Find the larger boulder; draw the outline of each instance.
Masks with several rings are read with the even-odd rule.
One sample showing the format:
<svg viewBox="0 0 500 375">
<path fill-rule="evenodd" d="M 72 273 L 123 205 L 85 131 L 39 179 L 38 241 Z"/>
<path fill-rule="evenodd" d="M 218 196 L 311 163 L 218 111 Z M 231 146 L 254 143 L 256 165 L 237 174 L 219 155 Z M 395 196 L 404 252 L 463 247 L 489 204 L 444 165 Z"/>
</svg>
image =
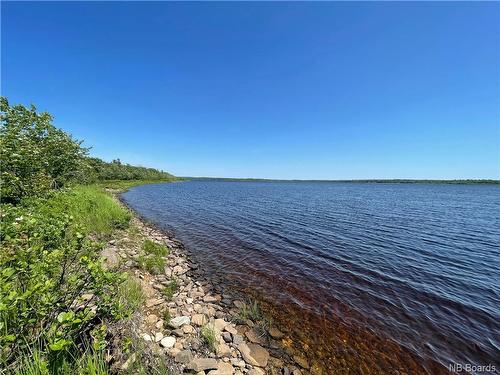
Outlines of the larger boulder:
<svg viewBox="0 0 500 375">
<path fill-rule="evenodd" d="M 246 362 L 254 366 L 262 367 L 266 367 L 267 363 L 269 359 L 269 352 L 261 346 L 257 344 L 250 344 L 242 343 L 238 345 L 238 349 Z"/>
</svg>

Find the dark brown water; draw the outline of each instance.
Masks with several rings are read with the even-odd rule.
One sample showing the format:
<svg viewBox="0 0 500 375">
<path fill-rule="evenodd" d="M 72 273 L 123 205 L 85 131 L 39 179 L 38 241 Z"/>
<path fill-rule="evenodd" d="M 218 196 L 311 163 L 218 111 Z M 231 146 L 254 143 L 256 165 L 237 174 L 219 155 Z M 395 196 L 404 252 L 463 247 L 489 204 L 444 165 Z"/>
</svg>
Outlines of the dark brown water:
<svg viewBox="0 0 500 375">
<path fill-rule="evenodd" d="M 158 225 L 174 232 L 187 246 L 205 269 L 228 284 L 256 295 L 281 323 L 293 330 L 301 347 L 311 352 L 326 368 L 339 373 L 440 373 L 451 363 L 482 365 L 493 365 L 500 369 L 500 186 L 483 185 L 382 184 L 303 182 L 245 182 L 191 181 L 172 184 L 146 185 L 131 189 L 122 196 L 130 206 Z"/>
</svg>

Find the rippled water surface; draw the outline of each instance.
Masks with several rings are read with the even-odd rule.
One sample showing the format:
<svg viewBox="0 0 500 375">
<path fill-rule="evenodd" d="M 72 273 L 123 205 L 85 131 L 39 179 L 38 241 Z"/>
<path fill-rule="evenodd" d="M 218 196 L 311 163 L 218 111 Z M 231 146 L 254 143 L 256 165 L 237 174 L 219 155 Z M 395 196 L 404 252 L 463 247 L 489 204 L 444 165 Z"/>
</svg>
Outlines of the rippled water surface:
<svg viewBox="0 0 500 375">
<path fill-rule="evenodd" d="M 310 182 L 254 182 L 190 181 L 178 183 L 139 186 L 123 194 L 125 201 L 138 212 L 158 225 L 174 232 L 186 245 L 204 268 L 238 288 L 252 290 L 277 313 L 277 319 L 301 329 L 303 345 L 311 347 L 328 367 L 360 373 L 399 367 L 409 372 L 439 372 L 431 363 L 468 363 L 500 366 L 500 185 L 380 184 Z"/>
</svg>

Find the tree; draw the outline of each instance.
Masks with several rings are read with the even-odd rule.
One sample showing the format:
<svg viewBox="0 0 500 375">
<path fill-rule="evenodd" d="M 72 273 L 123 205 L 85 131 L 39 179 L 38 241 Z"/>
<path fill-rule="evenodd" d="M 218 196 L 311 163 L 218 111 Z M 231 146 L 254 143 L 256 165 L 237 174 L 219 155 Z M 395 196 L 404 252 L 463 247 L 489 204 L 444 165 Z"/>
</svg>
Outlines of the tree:
<svg viewBox="0 0 500 375">
<path fill-rule="evenodd" d="M 1 110 L 0 143 L 1 193 L 0 198 L 2 202 L 16 203 L 25 196 L 40 196 L 55 188 L 59 188 L 71 181 L 85 178 L 85 159 L 88 149 L 82 147 L 80 141 L 75 140 L 68 134 L 52 125 L 52 116 L 46 112 L 38 113 L 34 105 L 29 108 L 22 105 L 10 106 L 6 97 L 0 97 Z"/>
</svg>

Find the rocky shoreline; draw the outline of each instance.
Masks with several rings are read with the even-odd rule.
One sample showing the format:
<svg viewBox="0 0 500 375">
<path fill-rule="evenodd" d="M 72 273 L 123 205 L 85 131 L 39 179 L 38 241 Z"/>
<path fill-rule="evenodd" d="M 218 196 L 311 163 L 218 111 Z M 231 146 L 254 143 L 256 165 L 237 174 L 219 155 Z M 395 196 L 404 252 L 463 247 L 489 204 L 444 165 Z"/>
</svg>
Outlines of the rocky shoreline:
<svg viewBox="0 0 500 375">
<path fill-rule="evenodd" d="M 169 374 L 193 373 L 199 375 L 258 375 L 265 374 L 280 375 L 323 374 L 319 364 L 310 365 L 307 359 L 292 349 L 292 341 L 269 319 L 262 315 L 255 301 L 247 300 L 219 284 L 215 285 L 204 276 L 198 264 L 193 262 L 183 244 L 170 234 L 160 230 L 134 214 L 131 224 L 135 235 L 123 233 L 109 243 L 102 253 L 109 267 L 117 268 L 128 273 L 139 282 L 146 297 L 146 301 L 133 318 L 127 329 L 151 356 L 164 356 L 168 366 Z M 137 238 L 150 240 L 168 247 L 169 253 L 165 258 L 164 272 L 155 275 L 138 268 L 140 253 Z M 136 359 L 135 353 L 124 353 L 117 342 L 110 356 L 113 360 L 113 369 L 118 372 L 127 370 Z M 175 292 L 166 298 L 162 291 L 174 281 L 176 285 Z M 115 329 L 115 340 L 119 341 L 124 326 Z"/>
</svg>

